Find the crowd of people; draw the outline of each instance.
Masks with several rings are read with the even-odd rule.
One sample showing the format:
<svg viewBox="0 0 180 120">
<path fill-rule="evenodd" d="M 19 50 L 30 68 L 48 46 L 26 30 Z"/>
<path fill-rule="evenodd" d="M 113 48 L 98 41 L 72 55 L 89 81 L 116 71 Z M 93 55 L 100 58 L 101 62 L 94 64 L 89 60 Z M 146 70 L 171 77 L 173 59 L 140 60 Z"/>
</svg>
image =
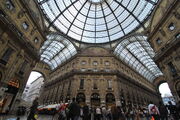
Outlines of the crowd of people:
<svg viewBox="0 0 180 120">
<path fill-rule="evenodd" d="M 169 105 L 166 106 L 161 102 L 160 101 L 158 106 L 154 104 L 151 101 L 150 103 L 146 108 L 138 107 L 132 107 L 132 105 L 130 105 L 127 107 L 122 107 L 114 105 L 112 105 L 108 107 L 104 106 L 100 107 L 89 107 L 89 106 L 85 104 L 82 108 L 78 102 L 76 102 L 75 98 L 73 98 L 71 103 L 69 104 L 62 104 L 58 109 L 57 107 L 57 112 L 56 117 L 57 115 L 59 116 L 53 119 L 56 120 L 180 120 L 180 101 L 175 107 L 169 100 Z M 34 110 L 37 108 L 37 102 L 35 99 L 35 101 L 31 108 L 32 108 L 28 117 L 28 120 L 35 120 L 34 116 L 35 112 Z"/>
</svg>

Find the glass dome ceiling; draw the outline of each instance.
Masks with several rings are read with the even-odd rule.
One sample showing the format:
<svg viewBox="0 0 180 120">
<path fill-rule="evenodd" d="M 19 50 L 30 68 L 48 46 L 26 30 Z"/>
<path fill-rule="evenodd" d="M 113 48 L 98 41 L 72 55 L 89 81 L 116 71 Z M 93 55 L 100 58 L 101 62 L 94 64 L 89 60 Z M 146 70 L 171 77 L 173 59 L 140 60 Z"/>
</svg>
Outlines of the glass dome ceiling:
<svg viewBox="0 0 180 120">
<path fill-rule="evenodd" d="M 89 43 L 104 43 L 116 40 L 122 37 L 131 32 L 136 28 L 140 26 L 144 28 L 143 23 L 150 14 L 158 0 L 38 0 L 38 2 L 49 23 L 48 24 L 48 28 L 53 27 L 62 32 L 68 36 L 78 41 Z"/>
<path fill-rule="evenodd" d="M 61 64 L 66 61 L 77 53 L 76 49 L 71 42 L 60 35 L 55 33 L 53 33 L 49 35 L 48 34 L 47 39 L 43 45 L 40 50 L 41 60 L 42 61 L 46 63 L 50 66 L 52 70 L 56 68 Z"/>
<path fill-rule="evenodd" d="M 152 58 L 153 58 L 155 54 L 153 50 L 150 46 L 148 42 L 144 36 L 132 36 L 125 39 L 121 42 L 118 45 L 115 49 L 114 54 L 117 56 L 126 63 L 132 68 L 151 82 L 153 82 L 154 79 L 164 74 L 162 74 L 162 73 L 155 63 Z"/>
</svg>

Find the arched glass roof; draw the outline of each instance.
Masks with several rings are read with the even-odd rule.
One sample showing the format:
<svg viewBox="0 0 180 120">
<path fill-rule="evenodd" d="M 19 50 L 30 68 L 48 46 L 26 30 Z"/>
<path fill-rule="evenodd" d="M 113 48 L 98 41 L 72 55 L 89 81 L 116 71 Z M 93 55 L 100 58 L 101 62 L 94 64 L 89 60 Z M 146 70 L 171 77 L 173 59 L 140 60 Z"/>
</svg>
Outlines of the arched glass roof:
<svg viewBox="0 0 180 120">
<path fill-rule="evenodd" d="M 48 21 L 48 25 L 49 29 L 52 25 L 54 27 L 68 36 L 78 41 L 89 43 L 104 43 L 116 40 L 124 36 L 134 30 L 136 27 L 141 26 L 144 28 L 143 23 L 150 14 L 158 0 L 37 0 L 41 8 Z"/>
<path fill-rule="evenodd" d="M 146 39 L 146 37 L 142 36 L 132 36 L 130 37 L 125 39 L 121 42 L 118 45 L 115 49 L 114 54 L 118 56 L 119 58 L 125 62 L 132 68 L 142 75 L 143 76 L 148 80 L 151 82 L 157 77 L 162 75 L 162 73 L 155 63 L 154 62 L 152 58 L 155 54 L 153 50 L 150 46 Z"/>
<path fill-rule="evenodd" d="M 47 39 L 43 45 L 40 50 L 41 57 L 41 61 L 43 61 L 48 64 L 51 68 L 52 70 L 54 69 L 67 60 L 73 56 L 77 53 L 76 49 L 71 42 L 60 35 L 55 33 L 53 33 L 49 35 L 48 34 Z"/>
</svg>

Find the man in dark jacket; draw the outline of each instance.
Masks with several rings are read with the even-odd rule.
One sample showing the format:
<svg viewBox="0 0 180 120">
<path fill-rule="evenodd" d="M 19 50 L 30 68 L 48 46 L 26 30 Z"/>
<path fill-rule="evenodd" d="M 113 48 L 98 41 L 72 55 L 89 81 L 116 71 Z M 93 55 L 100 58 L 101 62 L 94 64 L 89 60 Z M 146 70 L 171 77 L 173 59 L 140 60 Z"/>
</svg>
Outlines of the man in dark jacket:
<svg viewBox="0 0 180 120">
<path fill-rule="evenodd" d="M 158 107 L 160 114 L 160 116 L 161 120 L 168 120 L 168 111 L 165 105 L 163 105 L 163 104 L 160 100 L 159 105 L 159 107 Z"/>
<path fill-rule="evenodd" d="M 169 105 L 168 106 L 169 112 L 170 110 L 170 115 L 175 119 L 173 120 L 178 120 L 179 118 L 178 112 L 176 106 L 171 103 L 173 102 L 169 101 L 168 100 Z"/>
<path fill-rule="evenodd" d="M 69 115 L 71 119 L 72 120 L 78 120 L 80 115 L 80 108 L 79 104 L 75 101 L 75 97 L 74 99 L 73 97 L 72 102 L 69 106 Z"/>
<path fill-rule="evenodd" d="M 83 120 L 89 120 L 89 107 L 85 104 L 83 108 L 83 116 L 84 114 Z"/>
<path fill-rule="evenodd" d="M 35 98 L 35 100 L 33 102 L 32 106 L 31 106 L 29 115 L 27 119 L 28 120 L 36 120 L 34 117 L 35 113 L 37 112 L 38 102 L 38 98 Z"/>
</svg>

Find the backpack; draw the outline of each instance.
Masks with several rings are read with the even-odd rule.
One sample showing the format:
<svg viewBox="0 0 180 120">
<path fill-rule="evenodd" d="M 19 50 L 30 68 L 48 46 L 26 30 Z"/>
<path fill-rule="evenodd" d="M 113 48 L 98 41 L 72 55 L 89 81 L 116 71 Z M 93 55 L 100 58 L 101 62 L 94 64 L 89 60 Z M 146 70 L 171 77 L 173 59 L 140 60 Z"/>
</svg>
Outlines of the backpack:
<svg viewBox="0 0 180 120">
<path fill-rule="evenodd" d="M 151 107 L 151 113 L 154 114 L 158 114 L 157 110 L 155 106 L 155 105 Z"/>
</svg>

